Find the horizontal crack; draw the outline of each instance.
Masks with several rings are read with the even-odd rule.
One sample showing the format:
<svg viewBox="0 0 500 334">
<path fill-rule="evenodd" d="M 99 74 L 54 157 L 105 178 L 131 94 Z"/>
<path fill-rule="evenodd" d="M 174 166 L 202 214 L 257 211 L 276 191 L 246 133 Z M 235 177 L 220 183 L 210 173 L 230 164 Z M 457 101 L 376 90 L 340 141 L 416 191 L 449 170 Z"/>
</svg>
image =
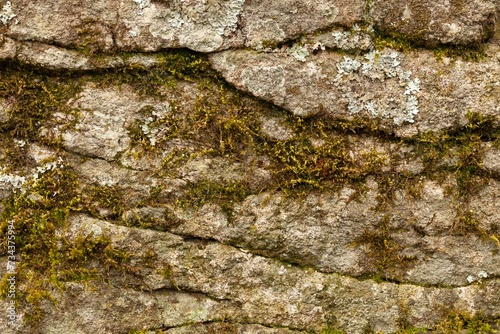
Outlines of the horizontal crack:
<svg viewBox="0 0 500 334">
<path fill-rule="evenodd" d="M 228 319 L 223 319 L 219 320 L 215 320 L 199 322 L 190 322 L 182 324 L 175 326 L 165 326 L 160 329 L 164 330 L 194 326 L 199 325 L 221 324 L 242 325 L 242 326 L 247 325 L 255 325 L 260 326 L 271 329 L 283 329 L 291 331 L 298 333 L 311 333 L 310 331 L 306 331 L 285 326 L 265 324 L 265 323 L 252 322 L 240 321 L 232 319 L 226 320 Z"/>
<path fill-rule="evenodd" d="M 237 246 L 233 244 L 220 241 L 213 238 L 205 238 L 198 236 L 189 236 L 182 234 L 175 233 L 167 231 L 170 234 L 183 238 L 183 241 L 187 243 L 199 244 L 201 242 L 206 245 L 209 244 L 218 244 L 226 246 L 242 252 L 261 257 L 265 259 L 274 261 L 286 266 L 296 268 L 302 271 L 308 271 L 312 270 L 323 275 L 336 275 L 360 281 L 364 281 L 369 280 L 377 284 L 386 283 L 390 283 L 400 285 L 405 285 L 418 286 L 426 288 L 436 288 L 453 289 L 466 287 L 474 285 L 481 281 L 492 281 L 500 278 L 495 275 L 491 275 L 478 281 L 463 285 L 454 285 L 415 283 L 410 281 L 405 281 L 381 277 L 375 274 L 367 275 L 365 274 L 357 276 L 334 271 L 328 271 L 320 270 L 312 266 L 305 266 L 294 262 L 290 262 L 280 258 L 266 255 L 261 251 Z M 181 289 L 183 291 L 187 291 L 195 293 L 200 293 L 197 291 L 193 291 Z M 122 226 L 112 222 L 108 222 L 113 225 Z M 146 228 L 138 228 L 145 230 L 151 230 Z M 219 300 L 223 300 L 216 297 L 212 297 Z M 162 231 L 157 231 L 158 233 L 162 233 Z"/>
</svg>

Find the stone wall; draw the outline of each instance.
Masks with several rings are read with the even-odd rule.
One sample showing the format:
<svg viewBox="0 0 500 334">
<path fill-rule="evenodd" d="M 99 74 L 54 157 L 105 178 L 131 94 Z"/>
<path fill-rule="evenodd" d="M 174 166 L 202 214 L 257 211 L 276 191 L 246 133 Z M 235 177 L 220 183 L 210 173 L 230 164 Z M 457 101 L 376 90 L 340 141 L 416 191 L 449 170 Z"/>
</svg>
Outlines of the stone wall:
<svg viewBox="0 0 500 334">
<path fill-rule="evenodd" d="M 497 23 L 500 7 L 499 0 L 274 0 L 0 0 L 0 247 L 1 333 L 324 333 L 497 333 L 500 329 L 500 31 Z"/>
</svg>

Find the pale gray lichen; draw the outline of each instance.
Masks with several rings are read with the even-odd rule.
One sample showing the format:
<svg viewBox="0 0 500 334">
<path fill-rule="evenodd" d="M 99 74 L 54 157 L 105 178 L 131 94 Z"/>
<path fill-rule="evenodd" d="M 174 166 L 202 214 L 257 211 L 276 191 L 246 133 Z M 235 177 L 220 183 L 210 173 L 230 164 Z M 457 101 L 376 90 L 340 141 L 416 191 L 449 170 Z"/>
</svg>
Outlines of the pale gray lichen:
<svg viewBox="0 0 500 334">
<path fill-rule="evenodd" d="M 322 50 L 322 51 L 326 50 L 326 46 L 322 43 L 320 42 L 315 43 L 312 47 L 313 52 L 314 51 L 317 51 Z"/>
<path fill-rule="evenodd" d="M 409 95 L 407 98 L 405 112 L 394 115 L 393 119 L 395 124 L 397 125 L 401 125 L 405 122 L 413 123 L 414 121 L 414 116 L 418 114 L 419 111 L 418 106 L 418 101 L 417 97 L 413 95 Z"/>
<path fill-rule="evenodd" d="M 291 48 L 287 50 L 287 54 L 288 54 L 294 58 L 299 61 L 304 62 L 306 61 L 306 57 L 309 56 L 308 45 L 301 45 L 297 43 L 295 43 Z"/>
<path fill-rule="evenodd" d="M 50 162 L 49 162 L 42 166 L 37 167 L 32 177 L 35 182 L 38 180 L 40 175 L 46 173 L 46 172 L 55 170 L 56 168 L 60 168 L 64 167 L 64 162 L 63 160 L 60 156 L 57 160 Z"/>
<path fill-rule="evenodd" d="M 193 26 L 200 25 L 200 28 L 206 29 L 207 27 L 211 27 L 213 32 L 220 36 L 228 36 L 236 30 L 239 17 L 245 0 L 230 0 L 223 3 L 216 3 L 209 1 L 184 1 L 180 2 L 176 1 L 172 4 L 172 10 L 169 22 L 177 27 L 183 24 L 188 24 Z"/>
<path fill-rule="evenodd" d="M 21 139 L 14 139 L 14 141 L 19 147 L 23 147 L 28 143 L 25 140 Z"/>
<path fill-rule="evenodd" d="M 350 36 L 351 35 L 350 32 L 346 31 L 335 31 L 331 33 L 334 38 L 334 42 L 340 47 L 341 43 L 345 43 L 345 42 Z"/>
<path fill-rule="evenodd" d="M 331 31 L 320 34 L 314 37 L 311 41 L 313 43 L 321 43 L 325 45 L 325 47 L 335 49 L 340 49 L 348 51 L 357 50 L 369 50 L 373 48 L 372 43 L 372 39 L 369 33 L 368 33 L 355 24 L 350 30 L 342 28 L 336 28 Z"/>
<path fill-rule="evenodd" d="M 41 175 L 47 172 L 55 170 L 57 168 L 61 168 L 64 166 L 64 162 L 60 156 L 57 160 L 49 162 L 41 166 L 36 167 L 32 174 L 33 175 L 21 176 L 19 175 L 6 173 L 6 169 L 4 167 L 0 168 L 0 183 L 6 184 L 10 185 L 14 191 L 22 190 L 20 191 L 24 193 L 26 190 L 26 184 L 28 186 L 30 179 L 35 185 Z"/>
<path fill-rule="evenodd" d="M 370 101 L 371 102 L 367 102 L 364 107 L 373 117 L 375 117 L 379 116 L 376 108 L 374 103 Z"/>
<path fill-rule="evenodd" d="M 478 273 L 478 277 L 481 278 L 487 278 L 488 276 L 487 272 L 485 271 L 481 271 Z"/>
<path fill-rule="evenodd" d="M 476 276 L 472 275 L 467 276 L 466 280 L 467 278 L 468 283 L 473 283 L 475 281 L 479 281 L 479 283 L 481 279 L 484 279 L 488 277 L 488 275 L 486 271 L 480 271 L 477 275 L 477 279 Z"/>
<path fill-rule="evenodd" d="M 411 71 L 404 71 L 402 67 L 398 52 L 390 50 L 384 52 L 372 51 L 359 58 L 344 56 L 343 60 L 336 65 L 338 74 L 334 79 L 334 85 L 344 92 L 343 97 L 347 99 L 347 109 L 351 115 L 358 113 L 362 110 L 366 110 L 372 117 L 392 118 L 395 125 L 401 125 L 406 122 L 413 123 L 415 115 L 419 112 L 419 102 L 416 94 L 420 91 L 420 80 L 417 78 L 411 78 Z M 384 100 L 371 100 L 371 93 L 367 91 L 363 96 L 355 97 L 346 86 L 343 80 L 343 76 L 349 76 L 348 80 L 352 80 L 354 75 L 367 79 L 371 82 L 375 81 L 384 82 L 388 80 L 397 80 L 393 88 L 387 92 L 396 92 L 401 91 L 400 95 L 387 98 Z M 402 92 L 400 87 L 403 87 Z"/>
<path fill-rule="evenodd" d="M 2 25 L 7 25 L 9 21 L 16 17 L 16 13 L 15 15 L 12 8 L 12 5 L 10 1 L 7 1 L 4 5 L 0 14 L 0 21 L 4 24 Z"/>
<path fill-rule="evenodd" d="M 158 141 L 162 134 L 162 131 L 165 130 L 161 125 L 161 121 L 170 113 L 172 109 L 170 105 L 166 105 L 156 106 L 153 110 L 150 116 L 146 117 L 146 118 L 139 126 L 142 132 L 148 139 L 151 146 L 156 146 L 157 141 Z"/>
<path fill-rule="evenodd" d="M 220 48 L 224 41 L 224 36 L 229 36 L 236 31 L 240 14 L 243 8 L 244 0 L 228 0 L 223 2 L 213 1 L 185 0 L 172 0 L 167 9 L 162 9 L 159 14 L 153 5 L 148 10 L 148 15 L 157 15 L 158 19 L 156 24 L 151 25 L 149 28 L 150 33 L 155 37 L 162 38 L 199 52 L 212 52 Z"/>
<path fill-rule="evenodd" d="M 171 14 L 171 17 L 167 20 L 170 24 L 172 28 L 180 28 L 185 22 L 184 20 L 179 13 L 175 12 Z"/>
<path fill-rule="evenodd" d="M 361 110 L 361 109 L 358 104 L 356 99 L 351 96 L 353 95 L 345 95 L 347 96 L 343 96 L 348 98 L 348 110 L 350 113 L 351 114 L 356 114 L 360 112 Z"/>
<path fill-rule="evenodd" d="M 410 95 L 412 94 L 420 91 L 420 80 L 417 78 L 416 78 L 412 80 L 408 79 L 406 79 L 407 84 L 406 89 L 404 93 L 406 95 Z"/>
<path fill-rule="evenodd" d="M 138 5 L 139 8 L 138 15 L 143 15 L 144 12 L 143 11 L 144 9 L 150 6 L 150 0 L 131 0 L 134 2 Z"/>
<path fill-rule="evenodd" d="M 387 78 L 395 77 L 398 73 L 402 72 L 399 61 L 397 52 L 383 53 L 378 52 L 380 51 L 372 51 L 364 56 L 365 61 L 361 70 L 362 74 L 372 79 L 377 79 L 382 81 Z"/>
<path fill-rule="evenodd" d="M 15 189 L 19 189 L 25 184 L 27 180 L 26 177 L 13 174 L 9 174 L 5 172 L 5 168 L 1 168 L 3 169 L 0 169 L 0 183 L 7 184 L 11 186 Z"/>
<path fill-rule="evenodd" d="M 355 59 L 345 56 L 344 55 L 344 60 L 341 62 L 337 64 L 338 75 L 341 76 L 345 74 L 347 74 L 352 73 L 356 71 L 361 67 L 361 63 Z"/>
</svg>

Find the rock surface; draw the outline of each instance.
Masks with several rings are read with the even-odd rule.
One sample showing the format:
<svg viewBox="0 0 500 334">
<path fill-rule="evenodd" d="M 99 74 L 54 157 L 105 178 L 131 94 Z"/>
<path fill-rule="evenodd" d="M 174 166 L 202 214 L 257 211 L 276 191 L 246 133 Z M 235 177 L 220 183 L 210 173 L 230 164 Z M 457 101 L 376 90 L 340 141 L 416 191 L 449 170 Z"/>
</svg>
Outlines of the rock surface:
<svg viewBox="0 0 500 334">
<path fill-rule="evenodd" d="M 482 42 L 493 35 L 495 22 L 495 1 L 450 1 L 444 0 L 436 1 L 420 0 L 409 2 L 398 0 L 381 1 L 377 0 L 371 3 L 371 12 L 374 24 L 389 33 L 401 34 L 423 42 L 428 46 L 432 45 L 449 43 L 467 45 Z"/>
<path fill-rule="evenodd" d="M 404 54 L 388 49 L 381 52 L 371 51 L 362 56 L 350 56 L 328 53 L 321 53 L 309 56 L 306 62 L 300 62 L 286 54 L 266 54 L 243 50 L 227 51 L 211 55 L 211 63 L 230 82 L 240 89 L 280 106 L 298 116 L 308 116 L 320 113 L 335 118 L 349 119 L 359 115 L 381 120 L 384 127 L 400 136 L 408 137 L 428 130 L 438 131 L 465 124 L 465 115 L 472 110 L 479 109 L 490 115 L 498 115 L 499 111 L 498 61 L 500 49 L 491 46 L 491 59 L 477 63 L 467 63 L 460 61 L 447 64 L 436 59 L 431 53 L 423 52 Z"/>
<path fill-rule="evenodd" d="M 2 0 L 0 6 L 0 303 L 5 312 L 0 318 L 0 333 L 19 333 L 249 333 L 289 334 L 296 333 L 497 333 L 500 329 L 500 122 L 500 68 L 499 1 L 453 1 L 239 0 L 140 0 L 100 1 Z"/>
</svg>

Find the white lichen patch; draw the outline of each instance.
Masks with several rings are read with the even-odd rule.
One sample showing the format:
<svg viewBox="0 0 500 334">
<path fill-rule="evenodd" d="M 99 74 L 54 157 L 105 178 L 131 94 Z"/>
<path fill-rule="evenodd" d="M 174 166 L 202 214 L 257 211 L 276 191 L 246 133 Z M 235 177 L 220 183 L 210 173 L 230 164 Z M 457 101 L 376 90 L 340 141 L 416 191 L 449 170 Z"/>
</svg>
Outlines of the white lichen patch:
<svg viewBox="0 0 500 334">
<path fill-rule="evenodd" d="M 13 174 L 6 173 L 6 169 L 3 167 L 0 171 L 0 183 L 1 183 L 9 185 L 15 190 L 21 189 L 22 186 L 26 183 L 27 179 L 25 176 L 21 176 Z"/>
<path fill-rule="evenodd" d="M 155 107 L 150 116 L 146 117 L 146 118 L 139 126 L 141 130 L 143 135 L 147 137 L 151 146 L 156 146 L 156 144 L 161 137 L 164 129 L 161 125 L 161 121 L 170 113 L 172 109 L 170 105 L 164 105 Z"/>
<path fill-rule="evenodd" d="M 8 1 L 3 5 L 2 10 L 2 11 L 0 14 L 0 21 L 4 24 L 2 25 L 7 25 L 9 21 L 16 17 L 16 13 L 15 15 L 12 8 L 12 5 L 10 1 Z"/>
<path fill-rule="evenodd" d="M 406 89 L 404 94 L 406 95 L 410 95 L 414 93 L 416 93 L 420 91 L 420 81 L 417 77 L 413 80 L 409 80 L 409 78 L 404 80 L 408 81 L 407 82 L 407 84 Z"/>
<path fill-rule="evenodd" d="M 20 147 L 24 147 L 26 145 L 26 141 L 21 139 L 14 139 L 14 142 Z"/>
<path fill-rule="evenodd" d="M 341 79 L 342 75 L 352 73 L 356 71 L 361 67 L 361 63 L 355 59 L 350 57 L 344 56 L 344 60 L 336 65 L 338 72 L 338 74 L 337 79 Z"/>
<path fill-rule="evenodd" d="M 297 43 L 296 43 L 289 49 L 288 49 L 287 53 L 294 58 L 299 61 L 304 62 L 306 61 L 306 57 L 309 56 L 308 45 L 301 45 Z"/>
<path fill-rule="evenodd" d="M 351 115 L 359 113 L 361 111 L 361 107 L 359 105 L 357 101 L 352 95 L 353 94 L 345 94 L 344 97 L 348 99 L 348 110 Z"/>
<path fill-rule="evenodd" d="M 480 283 L 481 279 L 489 278 L 488 277 L 488 273 L 485 271 L 481 271 L 476 275 L 478 276 L 472 275 L 468 275 L 466 279 L 467 279 L 468 283 L 472 283 L 476 281 L 479 281 Z"/>
<path fill-rule="evenodd" d="M 64 163 L 63 159 L 60 157 L 55 161 L 49 162 L 41 166 L 37 167 L 35 171 L 32 176 L 33 181 L 37 181 L 41 175 L 47 172 L 55 170 L 56 168 L 60 168 L 64 167 Z"/>
<path fill-rule="evenodd" d="M 303 37 L 290 48 L 284 47 L 284 51 L 299 61 L 304 62 L 306 61 L 306 57 L 313 53 L 326 50 L 327 48 L 331 49 L 354 50 L 370 50 L 372 42 L 370 35 L 363 31 L 358 25 L 354 25 L 350 30 L 338 29 L 312 37 Z M 279 49 L 266 48 L 260 47 L 259 51 L 271 52 L 276 53 L 283 52 L 283 48 Z"/>
<path fill-rule="evenodd" d="M 312 41 L 313 44 L 319 43 L 323 44 L 327 48 L 344 50 L 348 51 L 353 50 L 370 50 L 372 47 L 372 39 L 370 33 L 370 28 L 362 28 L 355 24 L 351 29 L 337 28 L 327 32 L 315 36 Z"/>
<path fill-rule="evenodd" d="M 157 17 L 156 24 L 151 25 L 149 29 L 152 35 L 170 41 L 175 41 L 180 44 L 196 51 L 205 52 L 211 52 L 216 50 L 224 43 L 224 37 L 229 36 L 236 31 L 240 14 L 243 8 L 244 0 L 211 1 L 187 0 L 172 0 L 169 4 L 168 9 L 164 9 L 159 13 L 156 12 L 157 9 L 152 6 L 147 13 Z"/>
<path fill-rule="evenodd" d="M 176 29 L 181 27 L 185 22 L 184 20 L 178 12 L 173 12 L 175 13 L 172 13 L 170 18 L 166 21 L 170 24 L 171 27 Z"/>
<path fill-rule="evenodd" d="M 136 3 L 139 9 L 138 11 L 138 15 L 143 15 L 144 13 L 144 9 L 150 6 L 150 0 L 131 0 Z"/>
<path fill-rule="evenodd" d="M 378 51 L 371 51 L 364 56 L 364 60 L 361 72 L 363 75 L 374 80 L 378 79 L 379 80 L 383 81 L 387 78 L 391 78 L 396 76 L 398 74 L 404 72 L 400 66 L 399 54 L 394 51 L 390 52 L 382 53 Z"/>
<path fill-rule="evenodd" d="M 344 56 L 343 60 L 336 64 L 337 75 L 333 80 L 334 85 L 343 92 L 342 97 L 346 99 L 348 112 L 352 115 L 364 111 L 372 117 L 391 118 L 397 126 L 407 122 L 412 124 L 419 111 L 419 103 L 417 95 L 420 91 L 420 78 L 412 78 L 412 72 L 402 69 L 399 52 L 388 50 L 384 52 L 372 51 L 361 57 Z M 361 94 L 352 94 L 350 85 L 345 83 L 353 80 L 357 81 L 361 80 L 368 86 L 378 85 L 382 84 L 387 93 L 381 98 L 365 88 Z"/>
<path fill-rule="evenodd" d="M 487 278 L 488 276 L 487 272 L 485 271 L 481 271 L 478 273 L 478 277 L 481 278 Z"/>
<path fill-rule="evenodd" d="M 0 168 L 0 184 L 10 185 L 14 191 L 18 191 L 25 192 L 27 186 L 31 184 L 35 184 L 42 174 L 51 171 L 55 170 L 57 168 L 62 168 L 65 164 L 60 156 L 57 160 L 50 162 L 44 164 L 44 165 L 36 167 L 36 169 L 30 174 L 23 176 L 8 173 L 4 167 Z"/>
</svg>

